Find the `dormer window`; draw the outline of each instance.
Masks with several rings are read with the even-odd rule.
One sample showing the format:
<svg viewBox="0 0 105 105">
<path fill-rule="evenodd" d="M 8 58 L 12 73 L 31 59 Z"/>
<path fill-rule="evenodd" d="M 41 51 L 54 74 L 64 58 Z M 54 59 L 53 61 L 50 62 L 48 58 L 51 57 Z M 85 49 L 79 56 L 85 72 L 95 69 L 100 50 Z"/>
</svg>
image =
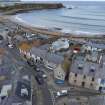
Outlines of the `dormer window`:
<svg viewBox="0 0 105 105">
<path fill-rule="evenodd" d="M 90 70 L 90 72 L 95 72 L 95 67 L 91 67 Z"/>
</svg>

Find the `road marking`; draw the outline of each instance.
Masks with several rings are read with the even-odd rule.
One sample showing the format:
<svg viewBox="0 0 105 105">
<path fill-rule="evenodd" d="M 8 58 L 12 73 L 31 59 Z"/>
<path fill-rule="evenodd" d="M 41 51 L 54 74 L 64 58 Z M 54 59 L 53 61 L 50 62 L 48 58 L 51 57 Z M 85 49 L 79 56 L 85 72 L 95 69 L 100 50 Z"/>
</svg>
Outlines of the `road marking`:
<svg viewBox="0 0 105 105">
<path fill-rule="evenodd" d="M 55 105 L 55 98 L 52 90 L 50 89 L 48 89 L 51 95 L 51 100 L 52 98 L 53 105 Z"/>
</svg>

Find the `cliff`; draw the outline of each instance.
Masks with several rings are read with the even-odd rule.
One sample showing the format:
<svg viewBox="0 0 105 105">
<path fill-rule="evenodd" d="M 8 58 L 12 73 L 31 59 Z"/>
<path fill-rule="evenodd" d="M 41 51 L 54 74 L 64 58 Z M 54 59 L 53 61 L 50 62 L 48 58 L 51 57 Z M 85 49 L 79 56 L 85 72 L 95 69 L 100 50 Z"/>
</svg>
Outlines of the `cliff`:
<svg viewBox="0 0 105 105">
<path fill-rule="evenodd" d="M 44 4 L 40 3 L 30 3 L 26 4 L 28 3 L 24 4 L 26 3 L 22 4 L 23 3 L 19 4 L 21 3 L 16 3 L 16 4 L 9 6 L 8 5 L 3 7 L 0 7 L 0 10 L 3 12 L 14 13 L 12 14 L 17 13 L 31 10 L 35 10 L 46 9 L 54 9 L 63 8 L 64 6 L 60 3 L 50 3 L 52 4 L 48 3 L 49 4 L 42 3 Z"/>
</svg>

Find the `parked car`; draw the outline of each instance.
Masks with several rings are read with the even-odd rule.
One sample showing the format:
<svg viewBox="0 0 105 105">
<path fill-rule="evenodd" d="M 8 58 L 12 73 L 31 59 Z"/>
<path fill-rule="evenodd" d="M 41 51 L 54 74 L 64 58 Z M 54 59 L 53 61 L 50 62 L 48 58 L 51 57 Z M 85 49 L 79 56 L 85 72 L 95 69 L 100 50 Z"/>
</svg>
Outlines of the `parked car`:
<svg viewBox="0 0 105 105">
<path fill-rule="evenodd" d="M 68 95 L 68 90 L 63 90 L 56 92 L 56 98 L 59 97 Z"/>
<path fill-rule="evenodd" d="M 36 72 L 37 68 L 37 67 L 34 63 L 33 68 Z"/>
<path fill-rule="evenodd" d="M 44 82 L 43 77 L 40 75 L 36 75 L 35 78 L 39 85 L 43 84 Z"/>
<path fill-rule="evenodd" d="M 47 78 L 47 76 L 44 71 L 40 71 L 43 78 Z"/>
<path fill-rule="evenodd" d="M 47 75 L 45 74 L 42 75 L 43 78 L 47 78 Z"/>
<path fill-rule="evenodd" d="M 53 70 L 53 67 L 49 65 L 45 65 L 46 68 L 52 70 Z"/>
<path fill-rule="evenodd" d="M 34 62 L 31 60 L 27 60 L 27 62 L 29 65 L 30 66 L 34 66 Z"/>
<path fill-rule="evenodd" d="M 78 69 L 83 69 L 83 64 L 78 64 Z"/>
<path fill-rule="evenodd" d="M 8 47 L 12 49 L 13 47 L 13 45 L 12 44 L 8 44 Z"/>
<path fill-rule="evenodd" d="M 53 71 L 56 67 L 57 66 L 47 63 L 44 64 L 45 68 L 49 69 L 47 70 L 52 70 Z"/>
<path fill-rule="evenodd" d="M 40 72 L 40 68 L 36 68 L 36 71 L 39 72 Z"/>
</svg>

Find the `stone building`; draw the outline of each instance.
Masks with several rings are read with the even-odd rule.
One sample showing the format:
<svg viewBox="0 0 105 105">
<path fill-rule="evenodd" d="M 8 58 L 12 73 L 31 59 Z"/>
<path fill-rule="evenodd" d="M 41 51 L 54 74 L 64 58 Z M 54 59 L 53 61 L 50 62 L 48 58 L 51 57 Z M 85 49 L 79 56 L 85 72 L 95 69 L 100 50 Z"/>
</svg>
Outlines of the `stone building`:
<svg viewBox="0 0 105 105">
<path fill-rule="evenodd" d="M 54 77 L 55 83 L 60 84 L 64 84 L 65 80 L 66 73 L 63 68 L 61 64 L 59 64 L 54 70 Z"/>
<path fill-rule="evenodd" d="M 73 62 L 70 68 L 69 81 L 70 84 L 72 85 L 86 88 L 96 90 L 104 89 L 105 87 L 105 55 L 101 56 L 101 59 L 99 60 L 103 61 L 99 63 L 95 62 L 92 62 L 88 60 L 87 60 L 86 56 L 81 54 L 82 55 L 77 55 L 73 61 Z M 102 65 L 104 66 L 99 66 Z"/>
</svg>

